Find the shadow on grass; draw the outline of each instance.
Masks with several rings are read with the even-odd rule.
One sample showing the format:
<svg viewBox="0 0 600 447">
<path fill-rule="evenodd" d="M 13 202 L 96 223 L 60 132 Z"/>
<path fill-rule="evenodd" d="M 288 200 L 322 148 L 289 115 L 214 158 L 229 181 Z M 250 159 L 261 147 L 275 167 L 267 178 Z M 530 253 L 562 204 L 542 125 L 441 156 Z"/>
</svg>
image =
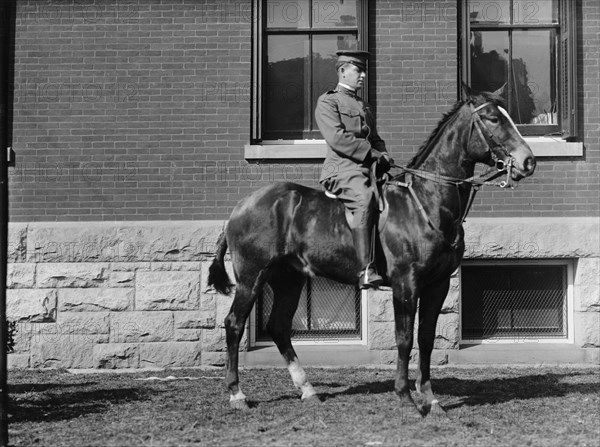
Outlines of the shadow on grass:
<svg viewBox="0 0 600 447">
<path fill-rule="evenodd" d="M 600 394 L 600 383 L 565 383 L 560 381 L 565 378 L 569 378 L 580 374 L 561 374 L 549 373 L 541 374 L 526 375 L 519 377 L 479 379 L 442 378 L 432 379 L 433 392 L 440 395 L 440 400 L 446 409 L 450 409 L 465 406 L 472 406 L 503 403 L 515 400 L 561 397 L 574 393 L 587 394 Z M 349 387 L 343 390 L 319 393 L 323 401 L 342 396 L 390 393 L 394 392 L 394 380 L 387 380 L 375 381 Z M 328 387 L 329 383 L 320 383 L 321 389 Z M 415 389 L 414 380 L 411 380 L 411 389 Z M 444 404 L 443 400 L 451 402 Z M 330 386 L 339 385 L 335 383 Z"/>
<path fill-rule="evenodd" d="M 46 383 L 38 384 L 34 383 L 30 384 L 15 384 L 9 385 L 9 390 L 10 394 L 35 393 L 48 391 L 55 390 L 64 390 L 70 388 L 78 388 L 95 385 L 98 383 L 96 382 L 84 382 L 80 383 L 67 384 L 59 383 Z"/>
<path fill-rule="evenodd" d="M 153 390 L 149 391 L 142 388 L 101 388 L 90 390 L 71 391 L 75 387 L 87 387 L 91 383 L 79 384 L 39 384 L 11 386 L 11 397 L 8 410 L 11 423 L 24 422 L 49 422 L 73 419 L 93 413 L 102 413 L 108 411 L 112 406 L 125 403 L 149 400 L 161 391 Z M 26 393 L 19 396 L 19 391 L 15 390 L 22 387 L 20 394 Z M 69 389 L 66 393 L 64 389 Z"/>
</svg>

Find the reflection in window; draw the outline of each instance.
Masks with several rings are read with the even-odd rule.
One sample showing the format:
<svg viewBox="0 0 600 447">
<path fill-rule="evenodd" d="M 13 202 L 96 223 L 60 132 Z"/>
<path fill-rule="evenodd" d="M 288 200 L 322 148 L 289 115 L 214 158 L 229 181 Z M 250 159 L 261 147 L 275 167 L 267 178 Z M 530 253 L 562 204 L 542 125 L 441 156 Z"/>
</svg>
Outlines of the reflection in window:
<svg viewBox="0 0 600 447">
<path fill-rule="evenodd" d="M 262 89 L 265 96 L 265 113 L 269 131 L 276 132 L 284 132 L 305 128 L 305 81 L 309 67 L 308 60 L 309 42 L 307 37 L 296 35 L 285 35 L 274 38 L 269 38 L 267 46 L 268 50 L 265 78 L 266 82 Z"/>
<path fill-rule="evenodd" d="M 474 89 L 478 91 L 497 91 L 501 89 L 506 85 L 508 74 L 508 58 L 509 48 L 508 33 L 504 31 L 475 31 L 471 33 L 471 84 Z"/>
<path fill-rule="evenodd" d="M 556 33 L 552 30 L 511 31 L 472 31 L 471 36 L 471 82 L 474 89 L 497 92 L 507 100 L 511 116 L 516 124 L 557 124 L 557 96 L 556 73 Z M 510 53 L 512 57 L 509 62 Z"/>
<path fill-rule="evenodd" d="M 269 36 L 267 62 L 265 69 L 265 82 L 263 92 L 266 121 L 265 134 L 274 139 L 289 137 L 302 138 L 307 132 L 318 131 L 312 115 L 318 98 L 323 93 L 335 87 L 338 82 L 335 67 L 337 59 L 336 51 L 357 48 L 356 37 L 329 34 L 321 36 L 315 36 L 310 40 L 308 36 L 298 35 L 285 35 Z"/>
<path fill-rule="evenodd" d="M 554 30 L 528 30 L 526 31 L 514 31 L 513 36 L 513 55 L 512 72 L 514 88 L 511 102 L 515 107 L 516 122 L 527 124 L 557 124 L 557 108 L 555 54 L 555 35 Z"/>
<path fill-rule="evenodd" d="M 470 77 L 472 87 L 478 90 L 492 91 L 500 94 L 505 100 L 510 114 L 516 124 L 554 126 L 559 125 L 558 64 L 557 50 L 559 31 L 558 24 L 558 0 L 520 1 L 506 0 L 491 2 L 469 2 L 470 30 Z M 546 128 L 538 132 L 545 133 L 554 129 Z M 535 28 L 528 28 L 528 24 L 536 24 Z"/>
<path fill-rule="evenodd" d="M 280 139 L 292 139 L 321 138 L 313 116 L 317 99 L 323 93 L 335 87 L 337 80 L 335 66 L 337 58 L 336 51 L 358 49 L 358 0 L 317 1 L 313 0 L 298 0 L 292 1 L 268 0 L 263 2 L 262 15 L 264 39 L 264 46 L 257 51 L 265 51 L 262 58 L 261 107 L 258 109 L 262 115 L 260 133 L 263 139 L 271 140 Z"/>
</svg>

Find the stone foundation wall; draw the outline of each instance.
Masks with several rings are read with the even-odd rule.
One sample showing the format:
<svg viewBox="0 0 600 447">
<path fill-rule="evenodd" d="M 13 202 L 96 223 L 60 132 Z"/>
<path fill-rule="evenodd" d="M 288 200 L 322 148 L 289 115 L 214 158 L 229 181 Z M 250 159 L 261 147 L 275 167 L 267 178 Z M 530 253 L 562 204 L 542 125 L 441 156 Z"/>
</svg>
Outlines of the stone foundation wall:
<svg viewBox="0 0 600 447">
<path fill-rule="evenodd" d="M 18 321 L 15 352 L 8 356 L 10 367 L 121 368 L 160 367 L 184 367 L 225 364 L 225 346 L 223 321 L 233 298 L 217 294 L 206 285 L 207 273 L 223 223 L 219 221 L 194 222 L 56 223 L 13 224 L 10 228 L 7 310 L 9 320 Z M 600 248 L 597 219 L 470 219 L 466 227 L 467 259 L 507 259 L 566 258 L 574 260 L 574 312 L 575 346 L 600 348 Z M 392 363 L 396 355 L 390 290 L 369 293 L 367 346 L 369 350 L 378 351 L 381 363 Z M 439 318 L 433 363 L 445 363 L 448 351 L 458 348 L 460 332 L 460 280 L 456 272 L 452 278 L 450 291 Z M 242 344 L 244 350 L 248 347 L 247 336 Z"/>
<path fill-rule="evenodd" d="M 160 367 L 181 367 L 223 364 L 225 341 L 222 321 L 231 303 L 231 297 L 217 295 L 206 286 L 207 270 L 223 222 L 137 222 L 113 224 L 97 223 L 12 225 L 10 231 L 7 307 L 8 320 L 18 320 L 15 353 L 8 355 L 11 367 L 117 368 Z"/>
</svg>

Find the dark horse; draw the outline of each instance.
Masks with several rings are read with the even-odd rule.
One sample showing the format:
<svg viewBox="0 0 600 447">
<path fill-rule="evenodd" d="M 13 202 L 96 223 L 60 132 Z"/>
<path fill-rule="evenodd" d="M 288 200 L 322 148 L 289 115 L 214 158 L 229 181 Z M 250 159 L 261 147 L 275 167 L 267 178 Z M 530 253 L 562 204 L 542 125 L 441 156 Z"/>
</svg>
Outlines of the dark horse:
<svg viewBox="0 0 600 447">
<path fill-rule="evenodd" d="M 466 89 L 467 99 L 458 103 L 444 117 L 402 174 L 389 181 L 382 193 L 390 208 L 387 219 L 379 234 L 378 271 L 392 289 L 398 354 L 395 390 L 403 404 L 425 415 L 439 404 L 432 391 L 430 379 L 430 362 L 438 316 L 449 287 L 450 276 L 458 267 L 464 252 L 462 224 L 471 202 L 474 185 L 485 183 L 473 175 L 476 163 L 485 163 L 506 176 L 508 182 L 517 181 L 532 174 L 535 168 L 535 157 L 505 110 L 499 97 L 491 93 L 474 94 Z M 246 397 L 240 389 L 238 373 L 238 351 L 248 315 L 267 282 L 272 287 L 274 302 L 267 328 L 288 366 L 294 385 L 301 390 L 303 399 L 318 399 L 301 366 L 291 343 L 292 319 L 296 311 L 306 275 L 320 275 L 348 284 L 356 284 L 359 265 L 342 203 L 327 197 L 322 191 L 291 183 L 276 183 L 259 190 L 242 200 L 235 208 L 220 239 L 216 256 L 210 268 L 208 283 L 221 293 L 229 293 L 232 286 L 224 268 L 224 256 L 229 245 L 236 282 L 235 299 L 225 320 L 228 357 L 226 379 L 232 408 L 247 408 Z M 417 303 L 419 299 L 419 370 L 416 386 L 425 403 L 417 407 L 411 396 L 408 377 L 409 354 L 413 345 L 413 332 Z"/>
</svg>

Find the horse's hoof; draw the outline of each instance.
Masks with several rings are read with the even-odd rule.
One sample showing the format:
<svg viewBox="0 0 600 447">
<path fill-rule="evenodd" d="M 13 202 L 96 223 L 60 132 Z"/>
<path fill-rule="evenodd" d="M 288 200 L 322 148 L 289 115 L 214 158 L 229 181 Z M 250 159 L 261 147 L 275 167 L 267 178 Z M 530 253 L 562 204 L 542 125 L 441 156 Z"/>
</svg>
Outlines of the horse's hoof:
<svg viewBox="0 0 600 447">
<path fill-rule="evenodd" d="M 431 405 L 430 411 L 430 415 L 434 417 L 436 417 L 447 418 L 448 416 L 446 409 L 437 401 L 433 401 Z"/>
<path fill-rule="evenodd" d="M 421 409 L 412 402 L 408 402 L 401 404 L 400 409 L 400 417 L 401 421 L 405 422 L 412 423 L 422 420 L 424 416 Z"/>
<path fill-rule="evenodd" d="M 301 399 L 304 404 L 309 405 L 320 405 L 322 402 L 318 395 L 316 394 L 314 394 L 308 397 L 304 397 Z"/>
<path fill-rule="evenodd" d="M 418 409 L 422 416 L 425 417 L 429 415 L 429 417 L 437 417 L 446 418 L 447 414 L 446 410 L 441 406 L 437 400 L 433 401 L 434 402 L 424 404 L 418 407 Z"/>
<path fill-rule="evenodd" d="M 244 411 L 249 411 L 250 409 L 245 399 L 237 399 L 235 400 L 231 400 L 230 403 L 230 407 L 235 410 Z"/>
</svg>

